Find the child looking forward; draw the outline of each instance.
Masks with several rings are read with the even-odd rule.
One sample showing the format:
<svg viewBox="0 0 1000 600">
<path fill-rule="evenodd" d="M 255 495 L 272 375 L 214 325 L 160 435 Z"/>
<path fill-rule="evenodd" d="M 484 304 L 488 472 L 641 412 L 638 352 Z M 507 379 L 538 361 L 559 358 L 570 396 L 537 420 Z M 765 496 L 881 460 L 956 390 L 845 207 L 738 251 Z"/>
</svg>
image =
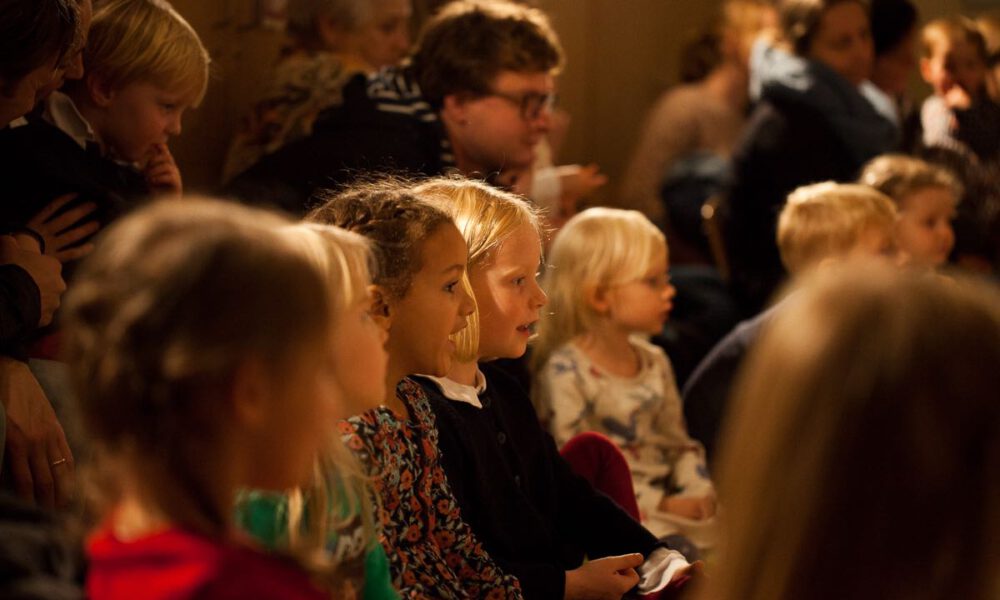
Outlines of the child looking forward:
<svg viewBox="0 0 1000 600">
<path fill-rule="evenodd" d="M 601 208 L 587 210 L 569 221 L 553 242 L 544 284 L 551 298 L 550 311 L 542 318 L 536 356 L 540 405 L 549 413 L 551 431 L 559 444 L 588 429 L 606 434 L 618 444 L 630 463 L 642 520 L 658 538 L 673 533 L 704 534 L 696 543 L 711 544 L 703 523 L 715 514 L 715 493 L 707 474 L 703 449 L 686 432 L 679 395 L 667 355 L 640 336 L 660 332 L 670 312 L 675 291 L 669 280 L 667 244 L 661 232 L 640 212 Z"/>
<path fill-rule="evenodd" d="M 377 259 L 372 312 L 377 323 L 389 332 L 386 347 L 388 354 L 384 405 L 349 419 L 340 425 L 346 444 L 361 461 L 380 500 L 381 542 L 389 558 L 395 585 L 405 598 L 479 599 L 489 597 L 520 598 L 520 586 L 515 578 L 500 571 L 462 517 L 441 464 L 436 422 L 423 389 L 406 376 L 417 372 L 443 376 L 450 369 L 455 345 L 449 337 L 463 329 L 474 302 L 462 285 L 468 254 L 465 241 L 447 215 L 414 197 L 401 185 L 387 182 L 359 186 L 332 198 L 311 213 L 310 221 L 342 227 L 369 238 Z"/>
<path fill-rule="evenodd" d="M 863 169 L 859 183 L 872 187 L 890 198 L 896 203 L 898 215 L 896 230 L 896 240 L 898 248 L 914 266 L 929 267 L 941 267 L 947 261 L 955 243 L 955 235 L 952 223 L 956 216 L 956 207 L 962 195 L 962 187 L 957 178 L 944 168 L 930 164 L 922 160 L 902 155 L 884 155 L 868 163 Z"/>
<path fill-rule="evenodd" d="M 415 192 L 453 216 L 469 246 L 469 281 L 478 305 L 469 327 L 458 335 L 456 358 L 446 378 L 420 377 L 438 419 L 443 464 L 464 517 L 499 564 L 519 578 L 526 598 L 619 598 L 643 577 L 641 592 L 651 592 L 664 588 L 678 571 L 689 566 L 680 555 L 661 548 L 657 538 L 573 471 L 539 423 L 527 392 L 517 382 L 487 361 L 499 358 L 520 358 L 525 352 L 546 297 L 536 281 L 542 258 L 538 217 L 525 201 L 480 182 L 457 179 L 437 179 L 416 187 Z"/>
<path fill-rule="evenodd" d="M 233 535 L 231 514 L 238 488 L 287 489 L 305 483 L 341 412 L 339 393 L 330 370 L 338 324 L 323 274 L 277 230 L 286 222 L 270 214 L 233 205 L 191 200 L 157 203 L 115 224 L 83 267 L 65 305 L 68 355 L 83 420 L 95 443 L 103 490 L 113 502 L 104 513 L 105 522 L 89 542 L 88 596 L 94 600 L 258 598 L 317 600 L 325 597 L 301 569 L 258 553 Z"/>
</svg>

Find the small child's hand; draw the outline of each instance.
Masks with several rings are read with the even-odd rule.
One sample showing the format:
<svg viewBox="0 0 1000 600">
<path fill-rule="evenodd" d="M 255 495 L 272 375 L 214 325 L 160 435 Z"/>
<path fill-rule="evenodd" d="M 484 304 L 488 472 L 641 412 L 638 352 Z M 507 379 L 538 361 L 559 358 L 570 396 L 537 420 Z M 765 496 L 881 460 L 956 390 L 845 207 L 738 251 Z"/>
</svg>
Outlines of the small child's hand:
<svg viewBox="0 0 1000 600">
<path fill-rule="evenodd" d="M 971 106 L 972 102 L 971 96 L 961 85 L 953 85 L 944 95 L 944 99 L 946 104 L 949 108 L 962 110 L 967 109 Z"/>
<path fill-rule="evenodd" d="M 659 510 L 690 519 L 697 520 L 701 520 L 711 518 L 716 513 L 716 502 L 714 494 L 703 497 L 693 497 L 665 496 L 661 501 L 659 505 Z"/>
<path fill-rule="evenodd" d="M 601 172 L 597 164 L 590 164 L 585 166 L 575 165 L 566 165 L 558 167 L 558 171 L 562 185 L 562 195 L 560 199 L 560 207 L 561 215 L 568 218 L 576 214 L 579 202 L 599 188 L 607 184 L 609 178 Z"/>
<path fill-rule="evenodd" d="M 166 195 L 181 196 L 183 189 L 181 174 L 166 144 L 157 144 L 154 148 L 150 159 L 145 166 L 144 173 L 148 185 L 156 191 Z"/>
</svg>

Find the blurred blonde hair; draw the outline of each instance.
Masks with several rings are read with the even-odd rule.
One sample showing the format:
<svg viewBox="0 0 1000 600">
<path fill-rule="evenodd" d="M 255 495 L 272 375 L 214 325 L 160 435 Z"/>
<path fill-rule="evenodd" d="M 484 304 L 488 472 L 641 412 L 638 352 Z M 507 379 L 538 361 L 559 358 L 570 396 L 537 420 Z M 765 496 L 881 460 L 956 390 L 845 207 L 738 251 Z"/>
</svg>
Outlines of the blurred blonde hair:
<svg viewBox="0 0 1000 600">
<path fill-rule="evenodd" d="M 611 287 L 640 279 L 647 273 L 654 261 L 667 247 L 665 235 L 639 211 L 597 207 L 588 209 L 572 217 L 557 234 L 550 248 L 543 286 L 549 297 L 548 310 L 543 312 L 539 325 L 539 335 L 533 347 L 532 364 L 535 372 L 539 372 L 556 349 L 576 336 L 586 332 L 592 328 L 598 317 L 586 300 L 587 291 L 602 287 Z"/>
<path fill-rule="evenodd" d="M 866 264 L 819 270 L 806 276 L 789 296 L 747 358 L 724 432 L 720 471 L 720 499 L 727 508 L 719 565 L 702 600 L 779 600 L 996 598 L 1000 587 L 1000 404 L 997 400 L 1000 379 L 1000 296 L 995 286 Z"/>
<path fill-rule="evenodd" d="M 899 154 L 886 154 L 873 159 L 864 166 L 858 183 L 871 187 L 888 196 L 899 205 L 908 195 L 926 188 L 936 187 L 946 189 L 952 193 L 957 201 L 963 195 L 963 187 L 956 176 L 946 169 L 917 158 Z"/>
<path fill-rule="evenodd" d="M 825 182 L 801 187 L 790 193 L 778 219 L 777 232 L 777 242 L 783 263 L 791 273 L 798 273 L 827 258 L 845 255 L 855 247 L 864 233 L 874 228 L 881 229 L 891 238 L 897 215 L 895 207 L 891 199 L 879 191 L 864 185 Z"/>
<path fill-rule="evenodd" d="M 325 347 L 332 320 L 328 290 L 321 273 L 278 231 L 289 221 L 265 211 L 209 199 L 189 198 L 151 203 L 109 226 L 93 253 L 81 264 L 63 305 L 65 356 L 74 386 L 76 405 L 101 462 L 98 473 L 112 473 L 123 460 L 138 456 L 151 472 L 165 476 L 157 508 L 184 527 L 212 535 L 224 535 L 232 506 L 218 506 L 211 491 L 218 473 L 205 470 L 205 456 L 213 451 L 227 410 L 225 388 L 247 359 L 263 360 L 275 380 L 305 353 Z M 99 482 L 105 503 L 115 502 L 120 480 L 110 475 Z"/>
<path fill-rule="evenodd" d="M 345 556 L 342 549 L 331 551 L 328 545 L 332 534 L 358 527 L 362 530 L 365 550 L 377 541 L 375 518 L 376 502 L 370 481 L 357 460 L 332 431 L 326 450 L 317 462 L 311 484 L 307 487 L 293 490 L 288 494 L 287 528 L 290 553 L 302 563 L 321 576 L 328 585 L 339 587 L 349 582 L 359 589 L 364 577 L 364 563 L 366 552 L 353 556 Z M 329 293 L 334 324 L 349 309 L 366 298 L 374 264 L 369 241 L 362 236 L 333 226 L 312 223 L 300 223 L 282 228 L 281 233 L 324 275 Z M 353 543 L 355 539 L 345 540 L 342 534 L 337 540 Z"/>
<path fill-rule="evenodd" d="M 920 37 L 923 57 L 930 58 L 940 50 L 941 45 L 945 43 L 954 44 L 959 41 L 973 45 L 986 67 L 988 59 L 988 53 L 986 41 L 975 21 L 963 16 L 953 16 L 945 18 L 936 19 L 928 23 L 922 28 Z"/>
<path fill-rule="evenodd" d="M 518 227 L 527 224 L 541 235 L 541 226 L 537 209 L 516 195 L 499 190 L 483 182 L 456 177 L 442 177 L 429 180 L 414 187 L 413 192 L 423 200 L 441 210 L 451 217 L 468 245 L 469 257 L 468 269 L 463 277 L 463 284 L 475 301 L 468 273 L 473 269 L 488 265 L 499 247 Z M 461 362 L 470 362 L 479 359 L 479 337 L 480 331 L 478 304 L 468 319 L 466 328 L 453 336 L 456 346 L 455 359 Z"/>
<path fill-rule="evenodd" d="M 201 103 L 207 88 L 210 59 L 196 32 L 167 0 L 98 0 L 95 4 L 93 20 L 83 55 L 85 74 L 99 77 L 115 90 L 136 82 L 150 82 L 166 90 L 181 94 L 195 107 Z"/>
</svg>

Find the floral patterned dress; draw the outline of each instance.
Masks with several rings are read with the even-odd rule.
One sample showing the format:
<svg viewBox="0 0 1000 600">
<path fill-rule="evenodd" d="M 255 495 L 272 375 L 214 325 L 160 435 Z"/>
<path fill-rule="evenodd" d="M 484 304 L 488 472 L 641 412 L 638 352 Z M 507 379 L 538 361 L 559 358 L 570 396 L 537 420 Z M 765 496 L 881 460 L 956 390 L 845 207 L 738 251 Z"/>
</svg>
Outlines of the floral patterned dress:
<svg viewBox="0 0 1000 600">
<path fill-rule="evenodd" d="M 373 487 L 380 500 L 381 541 L 389 558 L 395 585 L 404 598 L 476 599 L 522 598 L 519 582 L 515 577 L 506 574 L 494 563 L 461 516 L 440 463 L 435 420 L 423 388 L 405 378 L 397 388 L 397 395 L 409 409 L 410 418 L 404 421 L 388 408 L 380 407 L 340 423 L 344 442 L 358 457 L 373 480 Z"/>
</svg>

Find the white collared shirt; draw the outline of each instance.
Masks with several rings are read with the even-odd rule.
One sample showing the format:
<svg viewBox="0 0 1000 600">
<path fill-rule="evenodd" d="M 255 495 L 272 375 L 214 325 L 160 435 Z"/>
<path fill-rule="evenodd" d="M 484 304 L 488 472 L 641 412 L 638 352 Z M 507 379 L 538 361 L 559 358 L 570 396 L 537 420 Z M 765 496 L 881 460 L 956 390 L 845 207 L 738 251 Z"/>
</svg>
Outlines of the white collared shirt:
<svg viewBox="0 0 1000 600">
<path fill-rule="evenodd" d="M 99 143 L 97 136 L 90 124 L 79 111 L 70 97 L 62 92 L 54 91 L 45 101 L 45 105 L 42 117 L 47 121 L 71 137 L 82 149 L 86 149 L 88 143 Z"/>
<path fill-rule="evenodd" d="M 475 378 L 475 385 L 472 386 L 459 383 L 447 378 L 442 378 L 426 375 L 421 375 L 436 384 L 446 398 L 455 401 L 466 403 L 480 409 L 484 408 L 478 396 L 486 391 L 487 386 L 485 378 L 482 372 L 477 367 Z"/>
</svg>

